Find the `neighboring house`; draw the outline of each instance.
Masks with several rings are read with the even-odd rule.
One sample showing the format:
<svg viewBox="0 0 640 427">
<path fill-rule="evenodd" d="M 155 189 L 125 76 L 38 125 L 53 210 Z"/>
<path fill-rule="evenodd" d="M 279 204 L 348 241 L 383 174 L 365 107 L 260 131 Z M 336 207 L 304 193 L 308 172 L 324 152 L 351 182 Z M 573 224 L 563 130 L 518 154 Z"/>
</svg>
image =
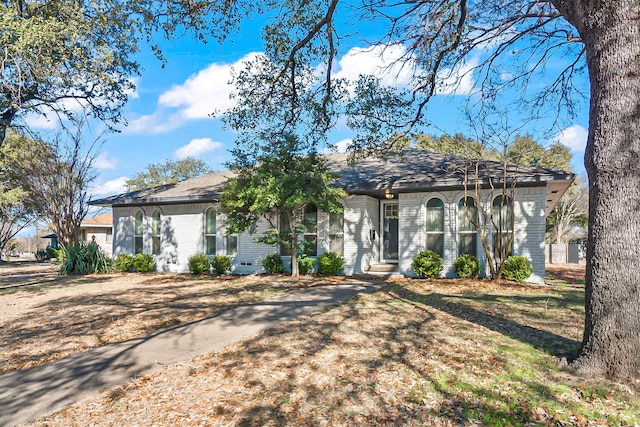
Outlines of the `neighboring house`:
<svg viewBox="0 0 640 427">
<path fill-rule="evenodd" d="M 393 154 L 386 161 L 379 159 L 366 159 L 349 166 L 346 154 L 327 155 L 329 167 L 338 177 L 335 183 L 351 194 L 344 201 L 344 213 L 339 215 L 318 212 L 311 205 L 304 214 L 308 220 L 316 221 L 317 227 L 304 235 L 310 257 L 329 251 L 334 251 L 344 255 L 346 275 L 374 271 L 392 270 L 411 276 L 413 258 L 420 249 L 431 249 L 441 254 L 444 261 L 444 276 L 453 277 L 453 263 L 461 253 L 472 253 L 484 261 L 482 245 L 475 229 L 464 219 L 465 168 L 469 166 L 469 159 L 408 148 L 401 155 Z M 114 253 L 148 253 L 154 256 L 159 271 L 188 272 L 188 257 L 198 253 L 230 255 L 235 274 L 262 272 L 262 260 L 269 254 L 276 252 L 286 255 L 284 248 L 257 243 L 251 234 L 226 235 L 224 215 L 220 212 L 219 201 L 224 184 L 234 175 L 230 172 L 221 172 L 181 182 L 122 194 L 94 201 L 94 205 L 113 206 Z M 513 254 L 524 255 L 532 261 L 534 271 L 529 281 L 543 283 L 545 263 L 545 219 L 574 179 L 574 174 L 548 169 L 511 166 L 508 172 L 515 184 L 512 203 L 514 226 Z M 502 198 L 499 183 L 496 191 L 491 192 L 487 176 L 502 177 L 502 165 L 490 161 L 482 171 L 480 199 L 489 207 Z M 268 229 L 265 220 L 256 230 L 257 235 Z M 476 181 L 467 180 L 470 189 Z M 475 197 L 471 189 L 465 196 Z"/>
<path fill-rule="evenodd" d="M 113 216 L 112 211 L 92 218 L 86 219 L 80 224 L 80 239 L 89 242 L 95 241 L 105 253 L 111 255 L 113 252 L 113 248 L 112 244 L 113 240 Z"/>
</svg>

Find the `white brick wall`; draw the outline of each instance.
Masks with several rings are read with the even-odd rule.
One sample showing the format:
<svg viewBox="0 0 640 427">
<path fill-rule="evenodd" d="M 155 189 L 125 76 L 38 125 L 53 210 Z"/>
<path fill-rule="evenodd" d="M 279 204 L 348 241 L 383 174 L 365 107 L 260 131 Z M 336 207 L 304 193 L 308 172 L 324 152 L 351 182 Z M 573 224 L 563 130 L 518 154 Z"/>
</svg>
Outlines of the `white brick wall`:
<svg viewBox="0 0 640 427">
<path fill-rule="evenodd" d="M 345 231 L 344 236 L 344 252 L 345 266 L 344 270 L 346 275 L 350 275 L 366 271 L 371 263 L 378 263 L 379 221 L 379 205 L 378 200 L 369 196 L 360 195 L 351 197 L 345 200 L 344 221 L 344 227 Z M 371 230 L 375 230 L 375 237 L 373 241 L 372 238 Z"/>
<path fill-rule="evenodd" d="M 155 256 L 158 271 L 188 272 L 188 257 L 205 252 L 204 229 L 204 212 L 216 204 L 198 203 L 156 206 L 130 207 L 114 207 L 113 254 L 134 253 L 133 234 L 135 212 L 141 210 L 144 215 L 144 253 L 151 253 L 152 247 L 151 230 L 151 216 L 154 210 L 160 210 L 162 223 L 161 254 Z M 429 199 L 438 196 L 445 204 L 444 239 L 444 276 L 454 277 L 453 263 L 457 257 L 457 213 L 459 200 L 465 195 L 462 191 L 451 192 L 417 193 L 400 194 L 396 200 L 399 205 L 399 272 L 412 276 L 411 263 L 416 253 L 426 246 L 426 204 Z M 370 196 L 360 195 L 345 199 L 344 222 L 344 244 L 345 274 L 350 275 L 367 271 L 370 264 L 380 263 L 380 201 Z M 534 272 L 528 281 L 541 283 L 544 279 L 545 187 L 516 188 L 514 208 L 516 219 L 513 254 L 526 256 L 532 261 Z M 262 260 L 269 254 L 277 252 L 277 247 L 254 242 L 255 237 L 269 229 L 267 221 L 261 221 L 258 225 L 255 236 L 245 233 L 238 236 L 238 254 L 231 260 L 234 272 L 244 274 L 262 271 Z M 318 255 L 329 250 L 329 233 L 328 214 L 320 212 L 318 216 Z M 218 213 L 217 220 L 218 229 L 216 245 L 218 254 L 226 254 L 224 216 Z M 477 244 L 477 255 L 486 267 L 481 241 L 478 235 Z M 491 207 L 490 194 L 486 191 L 481 198 L 485 205 Z M 376 231 L 372 241 L 372 230 Z"/>
</svg>

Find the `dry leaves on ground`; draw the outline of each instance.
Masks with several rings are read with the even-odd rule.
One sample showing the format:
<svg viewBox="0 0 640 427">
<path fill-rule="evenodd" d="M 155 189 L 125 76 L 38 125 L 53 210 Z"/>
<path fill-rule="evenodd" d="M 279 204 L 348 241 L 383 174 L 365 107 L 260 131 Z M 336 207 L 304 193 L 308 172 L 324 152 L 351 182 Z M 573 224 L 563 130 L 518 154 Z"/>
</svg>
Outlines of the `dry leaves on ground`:
<svg viewBox="0 0 640 427">
<path fill-rule="evenodd" d="M 37 265 L 24 265 L 10 273 L 5 265 L 1 270 L 0 309 L 0 374 L 37 365 L 105 344 L 127 340 L 159 329 L 205 317 L 236 305 L 251 302 L 301 287 L 334 282 L 338 280 L 330 278 L 314 281 L 307 279 L 296 282 L 285 276 L 266 278 L 260 275 L 217 277 L 168 274 L 117 274 L 78 276 L 58 276 L 56 267 Z"/>
<path fill-rule="evenodd" d="M 402 285 L 390 284 L 375 294 L 364 294 L 335 308 L 292 321 L 214 353 L 197 357 L 189 362 L 166 366 L 161 371 L 138 379 L 123 387 L 101 393 L 32 424 L 38 426 L 83 425 L 280 426 L 294 426 L 535 425 L 560 426 L 633 425 L 640 410 L 636 391 L 610 384 L 580 382 L 558 374 L 556 353 L 572 351 L 578 343 L 582 315 L 577 307 L 581 300 L 574 289 L 453 280 L 421 281 L 402 280 Z"/>
</svg>

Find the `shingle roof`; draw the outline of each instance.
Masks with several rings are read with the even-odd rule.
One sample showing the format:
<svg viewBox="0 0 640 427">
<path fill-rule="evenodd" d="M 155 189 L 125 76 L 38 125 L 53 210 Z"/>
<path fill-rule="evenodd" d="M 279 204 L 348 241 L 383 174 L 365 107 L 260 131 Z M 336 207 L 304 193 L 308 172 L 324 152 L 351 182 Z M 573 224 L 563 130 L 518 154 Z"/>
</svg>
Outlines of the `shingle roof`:
<svg viewBox="0 0 640 427">
<path fill-rule="evenodd" d="M 111 227 L 113 223 L 113 216 L 112 212 L 108 212 L 101 215 L 83 220 L 80 227 Z"/>
<path fill-rule="evenodd" d="M 462 188 L 464 184 L 464 169 L 478 162 L 461 157 L 412 148 L 406 148 L 399 154 L 390 154 L 387 159 L 373 158 L 359 159 L 352 166 L 348 162 L 348 154 L 340 153 L 326 156 L 328 166 L 338 177 L 335 183 L 351 194 L 379 194 L 387 189 L 398 192 L 433 191 L 437 190 Z M 219 200 L 223 186 L 230 179 L 236 175 L 232 172 L 224 171 L 176 183 L 126 193 L 92 201 L 92 205 L 133 205 L 179 203 Z M 546 168 L 538 168 L 509 165 L 508 175 L 513 177 L 519 185 L 547 185 L 548 205 L 553 206 L 575 178 L 574 174 Z M 486 183 L 488 177 L 502 177 L 502 166 L 500 162 L 482 161 L 480 171 L 481 182 Z"/>
<path fill-rule="evenodd" d="M 479 177 L 481 182 L 488 183 L 487 178 L 492 176 L 495 180 L 503 175 L 503 165 L 496 161 L 480 161 L 452 155 L 411 148 L 406 148 L 399 154 L 392 154 L 386 159 L 372 158 L 357 162 L 352 166 L 347 164 L 348 154 L 336 154 L 328 156 L 328 163 L 331 170 L 338 174 L 337 184 L 348 191 L 357 193 L 389 189 L 401 192 L 450 188 L 463 186 L 465 179 L 465 169 L 469 169 L 467 176 L 472 178 L 473 166 L 479 165 Z M 508 165 L 507 175 L 521 184 L 540 185 L 544 182 L 560 180 L 573 180 L 574 174 L 546 168 L 528 167 L 516 165 Z M 474 183 L 474 179 L 468 179 L 468 184 Z"/>
<path fill-rule="evenodd" d="M 220 195 L 220 191 L 226 182 L 236 175 L 230 171 L 224 171 L 175 183 L 158 186 L 134 191 L 91 201 L 90 204 L 103 206 L 120 205 L 163 204 L 169 203 L 194 202 L 206 200 L 219 200 Z"/>
</svg>

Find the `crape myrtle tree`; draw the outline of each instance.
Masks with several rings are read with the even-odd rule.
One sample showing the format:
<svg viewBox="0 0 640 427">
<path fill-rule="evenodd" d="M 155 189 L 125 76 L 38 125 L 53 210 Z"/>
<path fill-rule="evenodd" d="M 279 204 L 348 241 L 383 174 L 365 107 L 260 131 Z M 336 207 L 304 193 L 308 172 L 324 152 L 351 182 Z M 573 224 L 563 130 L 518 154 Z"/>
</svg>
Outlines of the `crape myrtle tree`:
<svg viewBox="0 0 640 427">
<path fill-rule="evenodd" d="M 558 203 L 547 219 L 547 230 L 548 240 L 552 243 L 566 244 L 577 237 L 584 237 L 584 231 L 588 225 L 588 189 L 582 179 L 576 179 L 563 196 Z"/>
<path fill-rule="evenodd" d="M 324 133 L 315 131 L 316 126 L 324 127 L 330 126 L 331 114 L 321 108 L 321 102 L 330 102 L 322 95 L 318 102 L 316 80 L 313 71 L 299 67 L 289 79 L 283 79 L 273 86 L 256 84 L 272 77 L 275 69 L 269 57 L 259 56 L 256 61 L 235 76 L 236 91 L 234 95 L 239 102 L 225 117 L 225 124 L 238 132 L 230 168 L 237 176 L 229 181 L 224 189 L 221 204 L 226 215 L 227 233 L 254 232 L 259 221 L 264 219 L 269 225 L 267 232 L 257 237 L 256 242 L 282 246 L 291 257 L 291 271 L 294 278 L 299 277 L 298 256 L 306 251 L 308 245 L 316 245 L 317 241 L 305 241 L 303 234 L 316 228 L 317 224 L 305 215 L 306 208 L 312 207 L 315 212 L 320 211 L 338 213 L 343 211 L 342 198 L 346 196 L 343 190 L 331 185 L 335 177 L 328 171 L 325 158 L 318 154 L 318 148 L 323 142 Z M 278 96 L 270 97 L 260 91 L 279 91 Z"/>
<path fill-rule="evenodd" d="M 117 6 L 118 1 L 36 0 L 5 0 L 0 3 L 0 145 L 4 141 L 8 127 L 12 125 L 25 124 L 20 119 L 27 115 L 45 115 L 50 119 L 74 118 L 80 110 L 103 121 L 107 126 L 112 127 L 122 120 L 120 111 L 126 102 L 128 93 L 134 89 L 131 77 L 138 74 L 138 65 L 128 57 L 137 51 L 135 29 L 127 18 L 127 12 Z"/>
<path fill-rule="evenodd" d="M 459 210 L 459 215 L 464 215 L 464 219 L 460 218 L 461 227 L 466 230 L 475 230 L 480 240 L 486 262 L 489 269 L 489 277 L 495 280 L 501 279 L 505 262 L 512 253 L 515 231 L 515 212 L 514 208 L 515 192 L 518 179 L 527 173 L 517 164 L 510 162 L 509 154 L 518 141 L 517 133 L 519 129 L 511 127 L 504 113 L 481 111 L 474 114 L 469 109 L 465 113 L 475 138 L 469 138 L 457 135 L 458 144 L 446 144 L 448 138 L 438 138 L 446 143 L 442 148 L 450 147 L 446 150 L 450 154 L 463 155 L 452 162 L 452 167 L 461 177 L 464 187 L 464 196 L 461 201 L 463 209 Z"/>
<path fill-rule="evenodd" d="M 640 86 L 638 72 L 640 60 L 640 2 L 624 0 L 595 1 L 563 0 L 538 1 L 524 0 L 493 0 L 478 2 L 459 0 L 397 2 L 384 0 L 289 0 L 281 2 L 247 0 L 150 2 L 138 0 L 126 3 L 140 14 L 139 23 L 149 29 L 163 29 L 173 34 L 191 27 L 198 37 L 224 39 L 248 16 L 261 13 L 268 21 L 264 28 L 265 48 L 279 68 L 267 84 L 286 78 L 303 62 L 315 66 L 321 63 L 325 88 L 330 89 L 334 61 L 345 41 L 358 37 L 357 26 L 375 26 L 379 38 L 368 41 L 387 45 L 400 43 L 406 50 L 399 60 L 404 69 L 412 69 L 411 99 L 415 104 L 415 119 L 423 118 L 431 98 L 441 92 L 442 82 L 462 70 L 473 76 L 487 106 L 507 90 L 529 117 L 536 117 L 555 105 L 559 118 L 572 113 L 581 100 L 589 99 L 589 129 L 585 160 L 589 181 L 589 222 L 586 276 L 585 329 L 579 357 L 571 364 L 574 371 L 586 375 L 606 375 L 619 378 L 639 376 L 640 366 L 640 278 L 633 267 L 640 264 L 640 173 L 637 167 L 640 155 Z M 589 78 L 589 96 L 584 94 L 576 77 L 585 72 Z M 377 138 L 360 138 L 356 141 L 387 141 L 390 135 L 381 135 Z M 375 130 L 375 126 L 363 126 L 358 131 Z"/>
<path fill-rule="evenodd" d="M 59 131 L 51 141 L 33 140 L 21 154 L 12 167 L 22 176 L 21 180 L 24 190 L 28 193 L 27 201 L 41 216 L 49 221 L 61 244 L 67 246 L 78 242 L 80 225 L 89 210 L 89 205 L 91 186 L 97 175 L 93 163 L 98 154 L 101 143 L 100 137 L 86 145 L 83 136 L 83 127 L 80 123 L 73 131 L 69 130 Z"/>
</svg>

